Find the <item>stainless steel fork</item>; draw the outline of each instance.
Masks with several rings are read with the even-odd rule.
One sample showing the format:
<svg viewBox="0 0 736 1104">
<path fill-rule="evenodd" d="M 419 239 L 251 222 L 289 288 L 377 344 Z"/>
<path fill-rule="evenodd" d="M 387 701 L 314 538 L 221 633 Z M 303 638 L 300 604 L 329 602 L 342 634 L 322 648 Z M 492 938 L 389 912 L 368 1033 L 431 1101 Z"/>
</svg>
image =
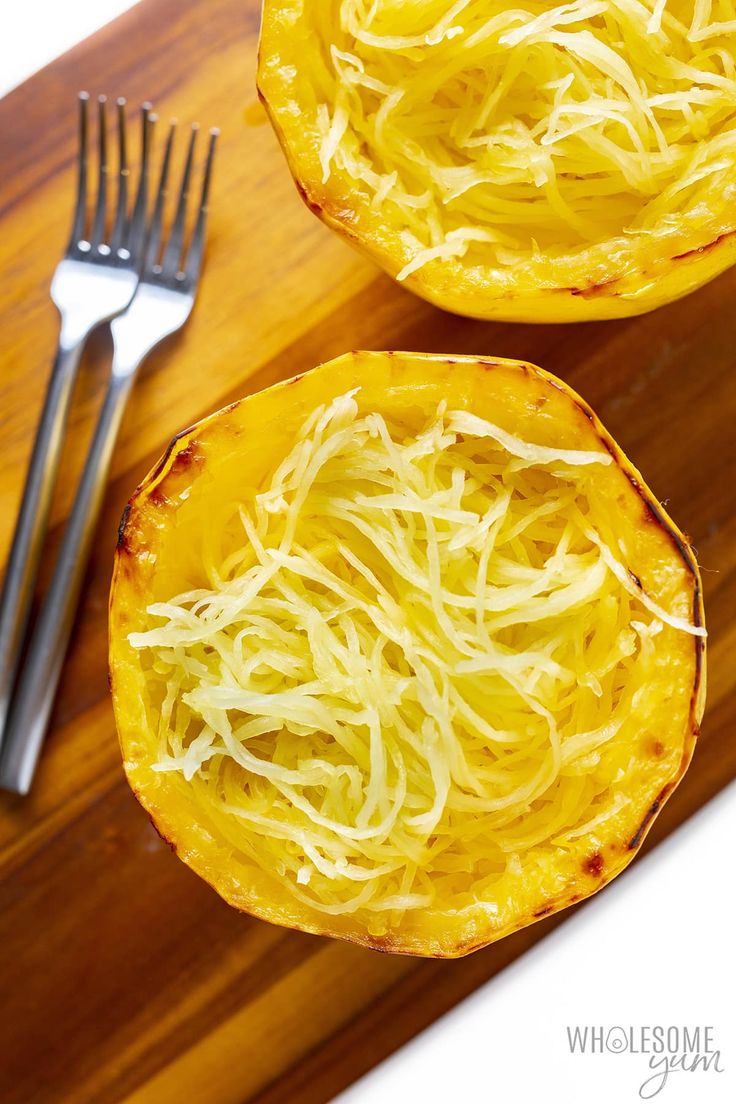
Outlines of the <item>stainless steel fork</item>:
<svg viewBox="0 0 736 1104">
<path fill-rule="evenodd" d="M 89 95 L 79 94 L 79 151 L 77 195 L 71 235 L 64 257 L 55 270 L 50 293 L 60 315 L 60 339 L 29 466 L 0 601 L 0 747 L 38 570 L 52 494 L 57 475 L 72 391 L 83 346 L 92 330 L 125 310 L 135 293 L 145 242 L 148 168 L 151 122 L 150 104 L 142 108 L 142 153 L 140 179 L 133 210 L 128 212 L 129 171 L 127 154 L 125 100 L 117 100 L 118 132 L 117 197 L 110 236 L 105 233 L 108 216 L 108 141 L 105 96 L 98 99 L 98 176 L 95 208 L 89 229 L 87 223 Z"/>
<path fill-rule="evenodd" d="M 5 750 L 0 763 L 0 786 L 18 793 L 28 793 L 44 737 L 74 617 L 77 601 L 106 482 L 112 453 L 125 406 L 139 366 L 154 347 L 183 326 L 192 310 L 200 276 L 205 238 L 207 207 L 217 131 L 211 130 L 195 223 L 188 250 L 183 250 L 197 129 L 192 127 L 175 215 L 165 248 L 161 248 L 163 219 L 170 160 L 175 129 L 173 123 L 166 142 L 157 196 L 138 289 L 128 309 L 111 322 L 114 350 L 109 384 L 47 596 L 14 694 L 8 719 Z"/>
</svg>

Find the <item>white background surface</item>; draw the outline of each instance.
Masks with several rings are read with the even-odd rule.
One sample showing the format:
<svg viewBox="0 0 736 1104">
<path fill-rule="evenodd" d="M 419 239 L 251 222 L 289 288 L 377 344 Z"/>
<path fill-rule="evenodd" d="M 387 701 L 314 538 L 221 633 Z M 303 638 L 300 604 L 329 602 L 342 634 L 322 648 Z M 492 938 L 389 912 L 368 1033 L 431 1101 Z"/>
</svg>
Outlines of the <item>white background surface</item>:
<svg viewBox="0 0 736 1104">
<path fill-rule="evenodd" d="M 2 22 L 0 33 L 0 95 L 3 95 L 54 58 L 135 4 L 138 0 L 0 0 L 0 15 Z"/>
<path fill-rule="evenodd" d="M 732 1104 L 736 1101 L 736 946 L 734 841 L 736 837 L 736 786 L 731 787 L 673 836 L 515 964 L 339 1098 L 341 1104 L 465 1104 L 470 1101 L 497 1104 L 637 1104 L 640 1086 L 651 1074 L 648 1056 L 629 1052 L 570 1055 L 566 1027 L 711 1026 L 725 1072 L 672 1072 L 654 1100 L 662 1104 Z M 84 37 L 131 6 L 136 0 L 20 0 L 5 17 L 0 43 L 0 95 Z"/>
</svg>

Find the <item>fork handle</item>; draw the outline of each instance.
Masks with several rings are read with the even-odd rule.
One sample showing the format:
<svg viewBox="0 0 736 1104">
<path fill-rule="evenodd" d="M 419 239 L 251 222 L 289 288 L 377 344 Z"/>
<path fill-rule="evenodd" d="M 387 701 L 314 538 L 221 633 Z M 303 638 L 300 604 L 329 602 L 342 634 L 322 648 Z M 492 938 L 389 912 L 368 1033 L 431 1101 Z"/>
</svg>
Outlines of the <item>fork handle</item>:
<svg viewBox="0 0 736 1104">
<path fill-rule="evenodd" d="M 74 503 L 64 535 L 51 584 L 43 605 L 13 697 L 7 723 L 5 751 L 0 762 L 0 787 L 22 794 L 27 793 L 30 788 L 47 727 L 73 623 L 79 595 L 98 519 L 114 446 L 134 375 L 119 376 L 113 373 L 105 396 Z"/>
<path fill-rule="evenodd" d="M 18 668 L 21 648 L 27 627 L 32 598 L 35 587 L 53 491 L 57 475 L 72 392 L 82 350 L 87 334 L 72 343 L 60 342 L 50 379 L 28 469 L 6 571 L 0 606 L 0 749 L 2 744 L 13 684 Z"/>
</svg>

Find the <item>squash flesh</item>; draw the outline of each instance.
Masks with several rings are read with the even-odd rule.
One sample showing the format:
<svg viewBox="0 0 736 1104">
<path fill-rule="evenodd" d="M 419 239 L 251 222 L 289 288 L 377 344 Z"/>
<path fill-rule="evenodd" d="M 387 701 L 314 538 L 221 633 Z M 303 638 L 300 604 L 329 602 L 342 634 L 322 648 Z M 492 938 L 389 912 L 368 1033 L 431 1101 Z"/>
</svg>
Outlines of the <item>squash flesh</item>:
<svg viewBox="0 0 736 1104">
<path fill-rule="evenodd" d="M 539 377 L 502 364 L 487 373 L 473 362 L 442 371 L 440 358 L 399 359 L 394 389 L 380 389 L 381 354 L 364 354 L 335 375 L 360 388 L 353 398 L 320 396 L 314 372 L 293 387 L 310 384 L 300 415 L 360 404 L 347 424 L 346 448 L 333 456 L 289 546 L 308 552 L 260 608 L 245 604 L 207 636 L 205 622 L 224 610 L 223 597 L 271 558 L 254 556 L 255 545 L 284 550 L 281 507 L 289 463 L 268 491 L 277 460 L 306 441 L 292 417 L 267 465 L 244 487 L 231 471 L 237 417 L 225 415 L 193 438 L 202 465 L 183 496 L 170 472 L 163 476 L 181 540 L 192 550 L 190 569 L 177 564 L 167 523 L 152 542 L 158 511 L 144 493 L 127 522 L 132 546 L 118 556 L 113 612 L 113 677 L 133 678 L 144 706 L 137 725 L 129 726 L 123 688 L 114 690 L 129 777 L 162 830 L 228 899 L 272 919 L 418 953 L 452 954 L 511 930 L 538 909 L 588 884 L 581 865 L 616 841 L 605 861 L 605 878 L 629 859 L 627 847 L 652 800 L 678 776 L 691 752 L 693 689 L 703 642 L 646 609 L 610 571 L 571 505 L 628 491 L 630 508 L 641 501 L 585 418 L 553 442 L 553 426 L 528 404 L 547 398 L 558 415 L 571 407 Z M 325 503 L 371 491 L 364 471 L 370 447 L 382 451 L 360 422 L 381 409 L 395 453 L 400 440 L 415 451 L 422 432 L 433 442 L 412 478 L 402 474 L 417 501 L 430 492 L 435 540 L 442 536 L 440 565 L 454 595 L 467 599 L 487 541 L 469 548 L 479 523 L 458 516 L 496 507 L 499 550 L 490 594 L 505 608 L 480 613 L 483 632 L 492 631 L 496 666 L 489 672 L 481 635 L 468 656 L 478 597 L 439 612 L 420 586 L 404 590 L 367 538 L 342 539 L 342 557 L 335 559 L 334 519 L 325 521 Z M 637 524 L 603 536 L 660 608 L 685 621 L 701 618 L 689 570 L 657 527 L 646 534 L 650 563 L 644 562 Z M 235 695 L 208 723 L 256 726 L 290 695 L 308 692 L 324 708 L 320 719 L 236 738 L 235 757 L 221 753 L 229 733 L 202 741 L 202 667 L 213 692 Z M 597 571 L 597 590 L 561 601 L 568 613 L 519 621 L 520 591 L 535 588 L 547 604 Z M 326 570 L 374 612 L 354 621 L 354 637 L 334 612 L 346 599 L 325 587 Z M 435 637 L 423 702 L 399 630 L 427 646 Z M 510 447 L 532 441 L 547 459 L 535 465 L 489 437 L 473 437 L 481 410 Z M 229 649 L 240 632 L 256 627 L 260 644 L 246 655 L 252 670 L 244 684 Z M 477 469 L 482 457 L 492 494 L 476 487 L 465 501 L 460 493 L 457 458 Z M 177 684 L 168 706 L 191 695 L 179 744 L 165 698 L 188 663 L 188 682 Z M 384 485 L 371 509 L 376 534 L 408 514 L 388 507 Z M 283 611 L 273 614 L 286 589 L 306 591 L 286 637 Z M 228 859 L 214 859 L 183 827 L 193 817 Z M 562 542 L 570 578 L 539 581 Z M 239 508 L 260 494 L 264 514 L 243 528 Z M 523 399 L 520 410 L 497 413 L 505 383 Z M 386 590 L 378 631 L 371 574 Z M 511 511 L 498 510 L 505 479 L 519 500 Z M 512 686 L 499 676 L 500 652 L 510 655 Z M 580 684 L 581 641 L 598 634 L 585 649 L 587 686 Z M 272 671 L 252 676 L 271 642 Z M 341 709 L 342 726 L 325 745 L 324 723 L 333 723 Z M 450 382 L 449 409 L 439 416 L 443 377 Z M 197 533 L 197 514 L 207 502 L 210 525 Z M 420 541 L 426 584 L 427 538 L 419 514 Z M 197 765 L 185 746 L 216 753 Z M 315 814 L 346 825 L 344 832 L 315 822 Z M 662 732 L 664 694 L 672 732 Z M 452 695 L 453 715 L 435 723 Z M 243 751 L 267 764 L 251 762 L 244 778 Z M 483 375 L 492 393 L 477 402 Z M 436 485 L 427 479 L 440 465 L 445 475 Z M 376 471 L 384 480 L 389 469 L 385 454 Z M 396 609 L 420 611 L 403 622 Z M 181 590 L 197 593 L 172 604 Z M 382 662 L 391 679 L 378 678 Z"/>
<path fill-rule="evenodd" d="M 259 85 L 296 177 L 312 207 L 414 290 L 458 313 L 535 321 L 631 314 L 675 297 L 713 275 L 733 258 L 733 242 L 706 258 L 692 252 L 722 244 L 735 226 L 736 53 L 732 3 L 650 2 L 587 0 L 554 6 L 532 2 L 521 9 L 484 0 L 368 4 L 358 0 L 287 2 L 265 3 Z M 546 303 L 552 289 L 559 301 Z"/>
</svg>

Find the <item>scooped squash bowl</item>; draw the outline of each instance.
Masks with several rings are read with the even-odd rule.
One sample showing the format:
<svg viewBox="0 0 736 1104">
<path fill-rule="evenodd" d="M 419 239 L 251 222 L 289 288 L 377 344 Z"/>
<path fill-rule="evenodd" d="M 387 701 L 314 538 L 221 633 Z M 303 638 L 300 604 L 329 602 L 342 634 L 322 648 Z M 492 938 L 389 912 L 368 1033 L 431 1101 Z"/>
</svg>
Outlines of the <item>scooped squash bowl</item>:
<svg viewBox="0 0 736 1104">
<path fill-rule="evenodd" d="M 440 957 L 461 956 L 593 893 L 627 866 L 690 761 L 703 708 L 705 637 L 698 568 L 686 541 L 585 403 L 561 381 L 526 363 L 417 354 L 352 353 L 234 404 L 180 434 L 125 508 L 116 555 L 110 613 L 111 686 L 125 769 L 133 791 L 178 855 L 234 907 L 269 921 L 397 952 Z"/>
<path fill-rule="evenodd" d="M 703 6 L 687 0 L 628 3 L 587 0 L 552 5 L 531 0 L 521 7 L 494 0 L 363 3 L 359 0 L 264 0 L 257 84 L 302 196 L 313 211 L 411 290 L 445 309 L 479 318 L 535 322 L 573 321 L 635 315 L 668 303 L 697 288 L 734 263 L 736 254 L 736 34 L 727 3 Z"/>
</svg>

